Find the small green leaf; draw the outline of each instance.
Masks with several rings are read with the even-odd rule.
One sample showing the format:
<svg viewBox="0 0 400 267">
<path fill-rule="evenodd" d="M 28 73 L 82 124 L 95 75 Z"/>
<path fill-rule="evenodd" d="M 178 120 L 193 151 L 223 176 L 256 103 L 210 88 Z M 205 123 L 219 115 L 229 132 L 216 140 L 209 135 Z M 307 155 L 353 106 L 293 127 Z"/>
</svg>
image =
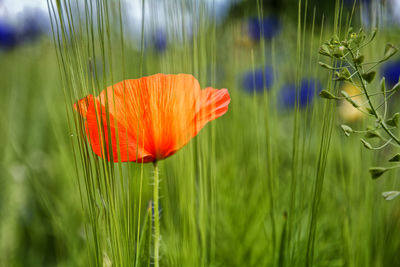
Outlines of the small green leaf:
<svg viewBox="0 0 400 267">
<path fill-rule="evenodd" d="M 336 71 L 335 73 L 336 77 L 336 80 L 340 81 L 344 81 L 351 80 L 351 74 L 349 70 L 345 67 L 341 69 L 340 72 Z"/>
<path fill-rule="evenodd" d="M 330 43 L 334 45 L 339 43 L 339 38 L 335 33 L 330 40 Z"/>
<path fill-rule="evenodd" d="M 369 143 L 363 139 L 360 139 L 363 144 L 365 148 L 370 149 L 370 150 L 373 149 L 373 148 L 370 143 Z"/>
<path fill-rule="evenodd" d="M 344 41 L 341 41 L 342 47 L 343 45 L 343 51 L 344 49 L 344 48 L 348 48 L 349 46 L 349 42 L 346 40 L 342 40 Z"/>
<path fill-rule="evenodd" d="M 334 67 L 322 62 L 317 63 L 322 67 L 330 70 L 334 70 L 335 68 Z"/>
<path fill-rule="evenodd" d="M 367 107 L 365 108 L 368 113 L 372 115 L 375 115 L 375 112 L 369 107 Z"/>
<path fill-rule="evenodd" d="M 346 68 L 342 68 L 340 73 L 342 77 L 343 76 L 346 80 L 349 80 L 351 75 L 350 70 L 349 72 L 348 68 L 344 67 Z"/>
<path fill-rule="evenodd" d="M 336 76 L 335 80 L 341 81 L 346 80 L 342 77 L 341 76 L 341 75 L 339 71 L 335 71 L 335 76 Z"/>
<path fill-rule="evenodd" d="M 386 93 L 385 78 L 386 77 L 382 77 L 380 84 L 380 86 L 381 92 L 385 94 Z"/>
<path fill-rule="evenodd" d="M 400 162 L 400 153 L 398 153 L 390 159 L 389 158 L 389 162 Z"/>
<path fill-rule="evenodd" d="M 390 119 L 386 120 L 386 122 L 385 123 L 390 126 L 395 127 L 399 126 L 398 125 L 399 120 L 400 116 L 400 113 L 396 112 Z"/>
<path fill-rule="evenodd" d="M 345 97 L 346 101 L 348 101 L 353 107 L 358 108 L 359 108 L 359 104 L 352 100 L 352 99 L 348 94 L 347 92 L 343 91 L 340 92 L 343 97 Z"/>
<path fill-rule="evenodd" d="M 337 58 L 340 58 L 344 56 L 344 47 L 340 46 L 333 50 L 332 55 Z"/>
<path fill-rule="evenodd" d="M 344 132 L 346 136 L 350 136 L 351 133 L 353 133 L 353 129 L 350 127 L 346 125 L 342 124 L 341 127 Z"/>
<path fill-rule="evenodd" d="M 381 139 L 381 138 L 380 134 L 376 132 L 371 130 L 372 131 L 368 131 L 365 135 L 365 138 L 371 139 L 373 138 L 377 138 Z"/>
<path fill-rule="evenodd" d="M 382 195 L 385 199 L 386 200 L 390 201 L 391 200 L 392 200 L 400 195 L 400 191 L 386 191 L 388 192 L 383 192 Z"/>
<path fill-rule="evenodd" d="M 329 56 L 327 57 L 332 57 L 330 50 L 328 46 L 329 45 L 324 44 L 322 45 L 321 46 L 319 52 L 322 55 Z"/>
<path fill-rule="evenodd" d="M 400 89 L 400 80 L 399 82 L 395 84 L 391 90 L 392 91 L 396 92 L 397 91 Z"/>
<path fill-rule="evenodd" d="M 340 92 L 342 96 L 346 98 L 350 98 L 349 94 L 345 91 L 342 91 Z"/>
<path fill-rule="evenodd" d="M 360 45 L 365 38 L 365 34 L 361 28 L 360 31 L 355 36 L 353 39 L 354 44 L 359 45 Z"/>
<path fill-rule="evenodd" d="M 370 71 L 372 72 L 362 74 L 362 78 L 368 83 L 371 83 L 375 77 L 376 73 L 375 71 Z"/>
<path fill-rule="evenodd" d="M 394 46 L 392 44 L 388 43 L 387 45 L 386 43 L 384 54 L 384 59 L 383 57 L 382 61 L 386 61 L 387 60 L 395 54 L 397 53 L 398 49 Z"/>
<path fill-rule="evenodd" d="M 371 167 L 369 170 L 370 173 L 372 178 L 375 179 L 379 178 L 382 175 L 387 171 L 387 169 L 383 167 Z"/>
<path fill-rule="evenodd" d="M 376 36 L 377 32 L 377 28 L 374 28 L 371 35 L 370 41 L 373 41 Z"/>
<path fill-rule="evenodd" d="M 362 64 L 363 60 L 364 62 L 364 55 L 360 55 L 358 56 L 353 60 L 355 64 L 359 65 Z"/>
<path fill-rule="evenodd" d="M 322 90 L 319 95 L 320 95 L 321 98 L 330 99 L 337 99 L 337 97 L 328 91 L 326 90 Z"/>
</svg>

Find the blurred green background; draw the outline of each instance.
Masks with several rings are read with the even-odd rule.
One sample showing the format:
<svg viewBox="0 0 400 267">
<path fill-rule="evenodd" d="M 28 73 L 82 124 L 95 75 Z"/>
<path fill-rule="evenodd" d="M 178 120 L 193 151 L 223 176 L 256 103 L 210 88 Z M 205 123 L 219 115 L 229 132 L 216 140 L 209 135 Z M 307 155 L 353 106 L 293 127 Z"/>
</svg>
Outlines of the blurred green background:
<svg viewBox="0 0 400 267">
<path fill-rule="evenodd" d="M 227 114 L 207 127 L 184 149 L 160 164 L 161 188 L 162 266 L 400 266 L 400 199 L 385 201 L 380 194 L 384 191 L 399 190 L 400 182 L 397 169 L 376 180 L 371 180 L 368 171 L 369 167 L 385 163 L 397 150 L 386 149 L 376 152 L 366 150 L 356 136 L 345 137 L 339 126 L 344 122 L 357 129 L 373 123 L 341 103 L 330 105 L 318 97 L 318 91 L 331 86 L 339 89 L 343 84 L 331 85 L 331 74 L 318 66 L 320 44 L 331 37 L 336 27 L 346 27 L 354 7 L 353 28 L 364 27 L 367 32 L 378 26 L 378 36 L 372 45 L 365 48 L 365 56 L 372 60 L 382 55 L 386 41 L 400 47 L 399 1 L 362 1 L 353 5 L 353 1 L 280 1 L 204 1 L 205 13 L 199 12 L 191 1 L 182 1 L 178 4 L 164 1 L 159 7 L 155 1 L 146 2 L 149 15 L 144 19 L 145 31 L 141 40 L 141 17 L 124 13 L 124 51 L 117 42 L 106 47 L 114 56 L 82 59 L 88 80 L 94 68 L 100 80 L 96 90 L 124 78 L 135 78 L 156 73 L 191 73 L 198 78 L 202 87 L 228 88 L 232 100 Z M 82 158 L 73 155 L 74 142 L 80 139 L 69 127 L 72 123 L 72 103 L 83 97 L 88 88 L 80 89 L 81 96 L 72 99 L 63 92 L 69 92 L 57 53 L 71 49 L 82 41 L 71 32 L 71 43 L 59 42 L 66 46 L 60 49 L 54 42 L 45 2 L 13 14 L 11 1 L 2 0 L 0 4 L 0 148 L 0 266 L 88 266 L 91 261 L 90 239 L 85 233 L 85 202 L 81 200 Z M 134 188 L 143 177 L 142 214 L 151 200 L 151 167 L 145 164 L 141 176 L 139 164 L 131 163 L 123 166 L 123 173 L 133 174 Z M 386 75 L 388 84 L 400 76 L 399 56 L 377 68 L 380 76 Z M 141 15 L 141 1 L 128 1 L 125 5 Z M 188 26 L 179 24 L 180 12 L 192 18 Z M 109 266 L 107 257 L 113 257 L 105 244 L 102 266 Z M 398 99 L 392 98 L 390 109 L 397 112 Z M 318 221 L 315 236 L 311 234 L 313 217 Z M 299 107 L 294 107 L 296 90 L 300 92 Z M 318 214 L 313 214 L 313 204 L 318 201 Z"/>
</svg>

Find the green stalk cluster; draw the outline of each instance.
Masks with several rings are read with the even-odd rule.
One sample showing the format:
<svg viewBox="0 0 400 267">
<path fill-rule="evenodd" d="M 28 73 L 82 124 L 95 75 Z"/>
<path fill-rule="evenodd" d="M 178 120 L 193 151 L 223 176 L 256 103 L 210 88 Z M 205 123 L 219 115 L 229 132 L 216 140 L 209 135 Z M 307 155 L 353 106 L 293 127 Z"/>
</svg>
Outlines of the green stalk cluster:
<svg viewBox="0 0 400 267">
<path fill-rule="evenodd" d="M 372 91 L 375 86 L 374 81 L 376 74 L 375 68 L 389 59 L 398 52 L 398 49 L 390 43 L 386 44 L 382 58 L 374 61 L 366 62 L 362 49 L 370 44 L 375 39 L 377 32 L 376 28 L 369 36 L 361 29 L 357 32 L 353 32 L 353 28 L 349 28 L 345 38 L 341 39 L 337 36 L 333 36 L 330 40 L 322 44 L 319 51 L 320 54 L 329 58 L 336 64 L 330 65 L 323 62 L 319 62 L 320 66 L 334 72 L 334 80 L 348 83 L 359 89 L 359 94 L 351 96 L 343 90 L 337 95 L 327 90 L 322 90 L 320 94 L 322 98 L 333 100 L 343 100 L 348 102 L 355 108 L 369 117 L 375 120 L 374 127 L 368 127 L 362 130 L 354 130 L 350 126 L 342 124 L 341 128 L 347 137 L 353 134 L 363 134 L 365 138 L 359 138 L 364 147 L 370 150 L 380 150 L 390 145 L 396 148 L 400 147 L 400 139 L 396 131 L 399 125 L 399 121 L 400 113 L 396 112 L 390 116 L 388 110 L 388 100 L 396 93 L 400 90 L 400 81 L 387 91 L 384 76 L 380 82 L 380 92 L 376 93 Z M 373 167 L 369 169 L 372 178 L 376 179 L 389 170 L 399 168 L 400 165 L 386 167 Z M 399 195 L 400 192 L 393 191 L 383 193 L 384 197 L 389 200 Z M 372 146 L 370 142 L 365 139 L 379 138 L 381 144 L 376 147 Z M 366 100 L 363 104 L 358 103 L 352 98 L 364 96 Z M 400 162 L 400 153 L 389 159 L 389 162 Z M 379 100 L 372 99 L 379 98 Z"/>
</svg>

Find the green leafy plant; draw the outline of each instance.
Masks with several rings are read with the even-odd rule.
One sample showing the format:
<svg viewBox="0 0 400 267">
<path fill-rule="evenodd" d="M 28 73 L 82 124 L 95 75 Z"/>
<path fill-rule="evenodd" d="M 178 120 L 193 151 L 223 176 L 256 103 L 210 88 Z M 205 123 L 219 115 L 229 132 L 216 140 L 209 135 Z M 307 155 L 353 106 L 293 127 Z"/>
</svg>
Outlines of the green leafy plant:
<svg viewBox="0 0 400 267">
<path fill-rule="evenodd" d="M 395 131 L 399 125 L 399 113 L 389 114 L 388 107 L 388 101 L 400 88 L 400 81 L 388 90 L 385 85 L 385 78 L 383 77 L 380 82 L 380 92 L 373 92 L 376 86 L 373 82 L 376 76 L 375 68 L 382 63 L 389 59 L 398 52 L 398 49 L 390 43 L 386 44 L 382 57 L 377 60 L 366 62 L 362 49 L 370 44 L 376 36 L 377 30 L 373 30 L 369 36 L 361 29 L 355 33 L 351 27 L 346 34 L 345 38 L 341 39 L 337 36 L 333 36 L 330 40 L 322 44 L 319 51 L 320 54 L 331 59 L 331 65 L 323 62 L 319 62 L 319 66 L 334 72 L 334 80 L 349 83 L 359 89 L 359 94 L 351 96 L 344 91 L 340 91 L 338 95 L 332 92 L 325 90 L 321 90 L 320 97 L 331 100 L 343 100 L 348 102 L 355 108 L 374 120 L 374 126 L 361 130 L 355 130 L 347 125 L 341 125 L 341 128 L 347 137 L 353 134 L 361 134 L 365 137 L 359 139 L 365 148 L 371 150 L 380 150 L 388 146 L 400 147 L 400 138 Z M 399 168 L 399 165 L 384 167 L 371 167 L 369 171 L 373 179 L 377 179 L 386 172 L 392 169 Z M 390 200 L 400 195 L 400 192 L 394 191 L 382 193 L 385 199 Z M 382 143 L 375 148 L 367 139 L 377 139 Z M 365 97 L 366 101 L 360 104 L 352 99 L 359 96 Z M 400 154 L 397 154 L 388 160 L 391 162 L 400 162 Z"/>
</svg>

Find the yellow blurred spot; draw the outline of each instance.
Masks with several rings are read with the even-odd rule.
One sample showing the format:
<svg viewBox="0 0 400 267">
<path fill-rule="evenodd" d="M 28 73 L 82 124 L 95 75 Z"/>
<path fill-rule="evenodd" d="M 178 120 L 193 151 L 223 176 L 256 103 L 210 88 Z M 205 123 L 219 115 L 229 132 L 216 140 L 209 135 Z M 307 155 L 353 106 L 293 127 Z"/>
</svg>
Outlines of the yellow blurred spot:
<svg viewBox="0 0 400 267">
<path fill-rule="evenodd" d="M 364 114 L 361 112 L 347 101 L 346 100 L 342 100 L 339 106 L 339 115 L 343 121 L 348 123 L 353 122 L 360 120 L 364 117 Z M 362 96 L 354 96 L 362 93 L 360 91 L 356 86 L 346 83 L 342 86 L 341 90 L 346 92 L 350 97 L 353 96 L 352 99 L 355 102 L 360 104 L 362 102 L 363 98 Z"/>
<path fill-rule="evenodd" d="M 256 43 L 249 38 L 250 37 L 244 36 L 238 36 L 236 40 L 235 39 L 235 44 L 239 46 L 250 48 L 252 48 L 255 44 Z"/>
</svg>

